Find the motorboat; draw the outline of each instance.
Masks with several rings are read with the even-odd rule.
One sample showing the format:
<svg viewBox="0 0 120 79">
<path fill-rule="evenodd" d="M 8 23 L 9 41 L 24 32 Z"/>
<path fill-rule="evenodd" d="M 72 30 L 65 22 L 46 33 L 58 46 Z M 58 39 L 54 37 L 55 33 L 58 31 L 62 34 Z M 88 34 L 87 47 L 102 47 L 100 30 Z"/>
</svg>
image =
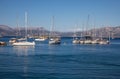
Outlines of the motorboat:
<svg viewBox="0 0 120 79">
<path fill-rule="evenodd" d="M 8 44 L 5 42 L 0 41 L 0 46 L 4 46 Z"/>
<path fill-rule="evenodd" d="M 17 42 L 17 38 L 11 38 L 9 41 L 9 43 L 13 43 Z"/>
</svg>

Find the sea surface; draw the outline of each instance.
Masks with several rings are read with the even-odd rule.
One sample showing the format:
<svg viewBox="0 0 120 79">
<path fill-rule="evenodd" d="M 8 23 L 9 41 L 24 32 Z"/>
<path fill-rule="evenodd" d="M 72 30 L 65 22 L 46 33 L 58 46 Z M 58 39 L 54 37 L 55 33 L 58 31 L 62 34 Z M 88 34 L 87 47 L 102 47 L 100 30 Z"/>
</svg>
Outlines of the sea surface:
<svg viewBox="0 0 120 79">
<path fill-rule="evenodd" d="M 0 79 L 120 79 L 120 39 L 112 39 L 109 45 L 88 45 L 72 44 L 72 38 L 62 38 L 62 43 L 59 45 L 50 45 L 49 46 L 48 41 L 42 42 L 36 42 L 36 45 L 34 46 L 12 46 L 9 44 L 6 46 L 0 46 Z M 8 37 L 4 38 L 0 38 L 0 41 L 4 41 L 8 42 L 10 38 L 6 38 Z"/>
</svg>

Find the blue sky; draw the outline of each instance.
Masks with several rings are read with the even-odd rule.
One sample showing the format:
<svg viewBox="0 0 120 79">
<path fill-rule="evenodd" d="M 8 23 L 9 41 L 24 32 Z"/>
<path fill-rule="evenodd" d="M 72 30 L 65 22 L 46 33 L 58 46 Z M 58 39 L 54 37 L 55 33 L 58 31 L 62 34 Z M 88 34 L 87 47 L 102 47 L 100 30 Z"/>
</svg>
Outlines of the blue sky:
<svg viewBox="0 0 120 79">
<path fill-rule="evenodd" d="M 55 29 L 59 31 L 72 31 L 75 27 L 76 23 L 78 25 L 78 29 L 79 29 L 83 28 L 83 24 L 85 28 L 87 24 L 88 16 L 89 14 L 89 20 L 88 24 L 89 24 L 87 27 L 89 28 L 93 28 L 94 24 L 96 27 L 113 26 L 119 26 L 120 24 L 120 0 L 0 0 L 0 24 L 8 25 L 9 26 L 14 28 L 15 26 L 16 28 L 17 19 L 19 23 L 19 26 L 24 26 L 24 14 L 26 10 L 28 13 L 28 23 L 29 27 L 34 26 L 36 27 L 41 26 L 49 30 L 49 29 L 51 26 L 51 20 L 53 15 L 55 18 Z"/>
</svg>

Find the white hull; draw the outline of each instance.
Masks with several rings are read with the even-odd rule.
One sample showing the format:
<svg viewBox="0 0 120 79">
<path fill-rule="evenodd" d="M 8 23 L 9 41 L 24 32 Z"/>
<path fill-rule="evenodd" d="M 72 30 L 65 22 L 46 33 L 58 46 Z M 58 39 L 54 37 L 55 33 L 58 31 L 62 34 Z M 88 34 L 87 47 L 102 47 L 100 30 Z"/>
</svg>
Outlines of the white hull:
<svg viewBox="0 0 120 79">
<path fill-rule="evenodd" d="M 90 40 L 86 40 L 85 39 L 84 44 L 92 44 L 92 41 Z"/>
<path fill-rule="evenodd" d="M 62 42 L 58 39 L 50 39 L 49 42 L 49 44 L 60 44 Z"/>
<path fill-rule="evenodd" d="M 13 38 L 9 40 L 9 43 L 13 43 L 17 42 L 17 39 L 15 38 Z"/>
<path fill-rule="evenodd" d="M 79 41 L 80 44 L 84 44 L 84 41 L 82 40 Z"/>
<path fill-rule="evenodd" d="M 99 41 L 99 44 L 109 44 L 109 41 L 107 41 L 101 40 L 103 41 Z"/>
<path fill-rule="evenodd" d="M 26 41 L 22 42 L 18 42 L 11 44 L 14 46 L 34 46 L 35 44 L 35 42 L 29 42 Z"/>
<path fill-rule="evenodd" d="M 49 41 L 49 44 L 60 44 L 60 41 Z"/>
<path fill-rule="evenodd" d="M 80 43 L 79 40 L 73 40 L 73 42 L 72 40 L 73 44 L 79 44 Z"/>
<path fill-rule="evenodd" d="M 26 38 L 22 38 L 18 39 L 18 41 L 24 41 L 28 39 Z"/>
<path fill-rule="evenodd" d="M 99 44 L 99 39 L 94 39 L 94 41 L 93 39 L 91 43 L 94 44 Z"/>
<path fill-rule="evenodd" d="M 45 41 L 47 39 L 35 39 L 35 41 Z"/>
</svg>

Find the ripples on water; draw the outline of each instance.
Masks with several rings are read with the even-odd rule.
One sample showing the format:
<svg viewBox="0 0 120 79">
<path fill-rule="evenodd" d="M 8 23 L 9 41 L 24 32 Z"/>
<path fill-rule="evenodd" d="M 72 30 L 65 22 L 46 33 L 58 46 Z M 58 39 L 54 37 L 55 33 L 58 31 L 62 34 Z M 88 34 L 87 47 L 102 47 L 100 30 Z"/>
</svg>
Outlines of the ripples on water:
<svg viewBox="0 0 120 79">
<path fill-rule="evenodd" d="M 50 45 L 42 43 L 37 43 L 37 45 L 35 46 L 4 46 L 0 47 L 0 79 L 120 79 L 120 52 L 119 54 L 120 48 L 120 44 L 116 43 L 115 39 L 110 45 L 75 45 L 71 44 L 70 40 L 65 38 L 66 44 L 62 43 L 61 45 Z"/>
</svg>

